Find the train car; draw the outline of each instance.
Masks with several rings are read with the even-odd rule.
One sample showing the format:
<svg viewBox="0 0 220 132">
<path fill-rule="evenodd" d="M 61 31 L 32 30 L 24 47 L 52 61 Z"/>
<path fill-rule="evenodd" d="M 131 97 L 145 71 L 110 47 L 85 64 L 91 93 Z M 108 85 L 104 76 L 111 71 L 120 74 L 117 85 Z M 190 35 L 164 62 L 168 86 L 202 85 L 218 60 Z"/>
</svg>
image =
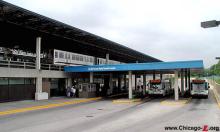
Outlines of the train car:
<svg viewBox="0 0 220 132">
<path fill-rule="evenodd" d="M 107 59 L 101 58 L 97 58 L 97 60 L 96 64 L 99 65 L 103 65 L 107 63 L 106 60 Z M 108 63 L 108 64 L 112 65 L 117 64 L 121 64 L 121 62 L 113 60 L 109 60 Z"/>
<path fill-rule="evenodd" d="M 207 82 L 204 80 L 196 79 L 191 81 L 191 86 L 190 95 L 193 97 L 203 97 L 208 98 L 209 92 L 209 86 L 208 82 Z"/>
<path fill-rule="evenodd" d="M 172 90 L 173 92 L 171 81 L 168 79 L 162 80 L 159 79 L 155 80 L 150 80 L 148 85 L 149 85 L 148 93 L 150 96 L 155 95 L 166 96 L 172 94 Z"/>
<path fill-rule="evenodd" d="M 97 65 L 102 65 L 106 64 L 106 59 L 102 58 L 97 58 L 96 66 Z"/>
<path fill-rule="evenodd" d="M 95 57 L 81 54 L 69 52 L 60 50 L 54 49 L 53 62 L 54 64 L 59 65 L 94 65 L 95 59 Z"/>
</svg>

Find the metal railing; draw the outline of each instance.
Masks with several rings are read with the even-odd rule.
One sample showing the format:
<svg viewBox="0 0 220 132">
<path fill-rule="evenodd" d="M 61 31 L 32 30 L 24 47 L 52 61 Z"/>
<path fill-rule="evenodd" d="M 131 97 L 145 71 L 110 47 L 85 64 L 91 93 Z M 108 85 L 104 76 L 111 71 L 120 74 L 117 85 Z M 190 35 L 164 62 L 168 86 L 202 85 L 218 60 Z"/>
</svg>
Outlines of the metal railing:
<svg viewBox="0 0 220 132">
<path fill-rule="evenodd" d="M 36 68 L 36 64 L 33 62 L 26 62 L 16 61 L 4 60 L 0 60 L 0 67 L 16 68 L 29 69 L 34 69 Z M 51 64 L 41 64 L 41 69 L 44 70 L 49 70 L 62 71 L 64 70 L 64 66 L 57 65 Z"/>
</svg>

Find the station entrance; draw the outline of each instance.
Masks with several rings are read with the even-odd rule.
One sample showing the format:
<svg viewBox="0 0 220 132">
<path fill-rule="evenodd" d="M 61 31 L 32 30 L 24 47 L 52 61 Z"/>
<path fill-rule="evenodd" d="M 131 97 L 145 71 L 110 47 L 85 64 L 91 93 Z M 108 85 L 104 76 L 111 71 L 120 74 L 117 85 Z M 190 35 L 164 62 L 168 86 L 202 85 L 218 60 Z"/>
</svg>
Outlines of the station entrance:
<svg viewBox="0 0 220 132">
<path fill-rule="evenodd" d="M 139 91 L 136 89 L 141 89 L 140 87 L 142 86 L 144 90 L 140 91 L 145 95 L 147 85 L 146 80 L 146 76 L 152 73 L 152 77 L 154 81 L 156 78 L 155 74 L 159 74 L 161 79 L 163 76 L 163 74 L 171 74 L 173 79 L 174 89 L 174 94 L 175 100 L 179 100 L 179 93 L 180 91 L 184 92 L 188 89 L 190 89 L 190 72 L 193 71 L 201 71 L 203 68 L 203 61 L 201 60 L 197 60 L 193 61 L 185 61 L 169 62 L 165 62 L 143 63 L 126 64 L 112 65 L 104 65 L 82 66 L 67 66 L 64 68 L 65 72 L 70 72 L 79 74 L 83 74 L 87 73 L 89 76 L 89 83 L 94 83 L 94 73 L 105 74 L 109 76 L 101 76 L 101 80 L 102 78 L 104 81 L 104 85 L 103 83 L 104 89 L 102 90 L 107 90 L 106 94 L 112 94 L 113 92 L 120 91 L 122 86 L 121 85 L 121 81 L 117 81 L 114 85 L 114 78 L 115 74 L 118 77 L 122 76 L 126 76 L 124 79 L 124 86 L 126 90 L 127 88 L 128 94 L 128 98 L 130 99 L 134 98 L 134 92 L 135 92 Z M 138 76 L 142 76 L 142 81 L 140 85 L 139 87 L 138 85 L 137 78 Z M 114 90 L 114 87 L 115 85 L 119 87 Z M 180 86 L 179 83 L 179 77 L 180 79 Z M 133 76 L 135 76 L 134 80 Z M 128 80 L 128 84 L 127 86 L 127 82 Z"/>
</svg>

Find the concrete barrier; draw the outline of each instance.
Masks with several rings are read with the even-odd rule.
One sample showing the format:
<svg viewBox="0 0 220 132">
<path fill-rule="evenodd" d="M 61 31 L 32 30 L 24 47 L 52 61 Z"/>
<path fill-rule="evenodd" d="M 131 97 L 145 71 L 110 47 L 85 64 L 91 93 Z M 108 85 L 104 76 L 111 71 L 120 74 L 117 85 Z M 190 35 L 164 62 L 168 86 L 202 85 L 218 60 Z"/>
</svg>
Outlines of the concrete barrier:
<svg viewBox="0 0 220 132">
<path fill-rule="evenodd" d="M 208 81 L 213 87 L 213 91 L 214 95 L 220 109 L 220 84 L 219 84 L 212 80 L 208 80 Z"/>
</svg>

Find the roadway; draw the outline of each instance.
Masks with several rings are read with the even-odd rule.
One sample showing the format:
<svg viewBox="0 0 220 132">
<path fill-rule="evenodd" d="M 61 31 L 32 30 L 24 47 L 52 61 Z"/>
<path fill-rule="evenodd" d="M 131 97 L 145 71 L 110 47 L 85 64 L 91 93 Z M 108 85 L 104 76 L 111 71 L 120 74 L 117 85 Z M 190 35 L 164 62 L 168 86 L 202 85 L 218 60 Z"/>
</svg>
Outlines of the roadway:
<svg viewBox="0 0 220 132">
<path fill-rule="evenodd" d="M 66 132 L 74 131 L 75 132 L 104 132 L 122 132 L 120 131 L 132 132 L 161 131 L 165 131 L 165 127 L 179 127 L 180 125 L 196 127 L 196 126 L 203 127 L 205 125 L 212 126 L 216 126 L 220 127 L 220 110 L 213 95 L 212 90 L 210 90 L 210 95 L 208 99 L 192 99 L 188 104 L 174 105 L 166 104 L 162 104 L 161 101 L 165 100 L 164 98 L 156 99 L 152 99 L 148 101 L 143 103 L 127 104 L 115 104 L 110 100 L 104 100 L 81 104 L 67 106 L 43 110 L 34 111 L 23 113 L 14 114 L 12 115 L 0 116 L 0 131 L 7 132 Z"/>
</svg>

